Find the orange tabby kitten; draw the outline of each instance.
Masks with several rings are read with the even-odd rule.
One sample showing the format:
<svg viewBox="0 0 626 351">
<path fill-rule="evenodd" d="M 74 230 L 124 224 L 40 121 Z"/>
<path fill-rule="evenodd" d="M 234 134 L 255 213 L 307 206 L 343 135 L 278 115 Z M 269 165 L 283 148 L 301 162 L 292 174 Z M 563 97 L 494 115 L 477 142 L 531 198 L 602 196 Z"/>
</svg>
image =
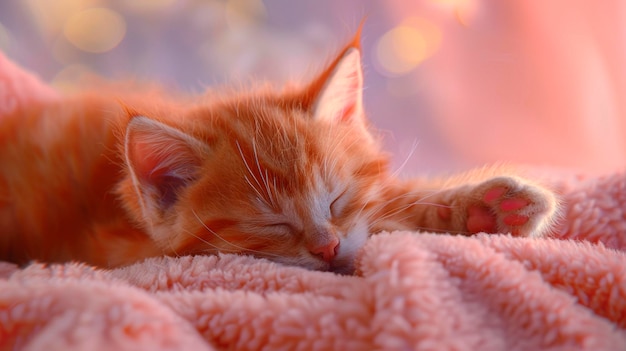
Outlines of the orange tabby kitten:
<svg viewBox="0 0 626 351">
<path fill-rule="evenodd" d="M 368 128 L 362 106 L 362 76 L 358 35 L 310 84 L 280 92 L 262 89 L 218 97 L 201 97 L 193 101 L 174 101 L 149 93 L 112 94 L 102 91 L 86 92 L 59 102 L 30 106 L 2 119 L 0 126 L 0 259 L 21 263 L 36 260 L 51 262 L 77 260 L 104 267 L 124 265 L 149 256 L 195 254 L 242 253 L 312 269 L 351 273 L 354 256 L 370 234 L 386 230 L 413 229 L 466 234 L 481 232 L 506 233 L 522 236 L 541 236 L 548 232 L 558 206 L 554 194 L 528 181 L 505 173 L 490 179 L 496 171 L 485 171 L 455 180 L 403 181 L 389 173 L 387 157 Z"/>
</svg>

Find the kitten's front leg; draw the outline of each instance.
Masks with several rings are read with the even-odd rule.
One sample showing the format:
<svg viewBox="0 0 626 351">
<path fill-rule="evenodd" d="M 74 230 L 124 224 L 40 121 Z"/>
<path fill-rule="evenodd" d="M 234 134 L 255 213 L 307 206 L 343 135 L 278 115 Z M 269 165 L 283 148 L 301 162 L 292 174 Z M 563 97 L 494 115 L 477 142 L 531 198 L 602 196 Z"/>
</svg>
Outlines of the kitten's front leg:
<svg viewBox="0 0 626 351">
<path fill-rule="evenodd" d="M 481 232 L 492 233 L 510 233 L 517 236 L 543 236 L 549 232 L 556 219 L 558 203 L 554 193 L 525 179 L 512 176 L 501 176 L 474 183 L 441 188 L 433 190 L 422 190 L 414 184 L 406 187 L 404 196 L 394 195 L 395 200 L 388 203 L 386 213 L 394 214 L 380 223 L 387 227 L 378 229 L 411 229 L 444 232 L 456 234 L 472 234 Z M 394 213 L 393 208 L 399 209 Z"/>
<path fill-rule="evenodd" d="M 472 185 L 462 186 L 448 190 L 448 200 L 445 207 L 440 207 L 436 210 L 438 219 L 449 225 L 451 229 L 461 230 L 471 234 L 480 232 L 493 233 L 510 233 L 517 236 L 542 236 L 548 233 L 555 221 L 557 212 L 557 200 L 554 193 L 540 186 L 531 183 L 524 179 L 511 176 L 500 176 Z"/>
</svg>

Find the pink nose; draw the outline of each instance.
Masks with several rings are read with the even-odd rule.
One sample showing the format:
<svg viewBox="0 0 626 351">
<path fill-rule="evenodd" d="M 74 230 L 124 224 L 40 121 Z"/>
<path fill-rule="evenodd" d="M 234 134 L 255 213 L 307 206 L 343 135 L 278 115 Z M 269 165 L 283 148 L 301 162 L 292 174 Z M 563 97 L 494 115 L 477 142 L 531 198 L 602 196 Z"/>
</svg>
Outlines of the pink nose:
<svg viewBox="0 0 626 351">
<path fill-rule="evenodd" d="M 339 241 L 337 238 L 333 238 L 329 242 L 311 249 L 310 250 L 311 253 L 322 258 L 326 262 L 331 263 L 334 259 L 337 253 L 337 250 L 339 246 Z"/>
</svg>

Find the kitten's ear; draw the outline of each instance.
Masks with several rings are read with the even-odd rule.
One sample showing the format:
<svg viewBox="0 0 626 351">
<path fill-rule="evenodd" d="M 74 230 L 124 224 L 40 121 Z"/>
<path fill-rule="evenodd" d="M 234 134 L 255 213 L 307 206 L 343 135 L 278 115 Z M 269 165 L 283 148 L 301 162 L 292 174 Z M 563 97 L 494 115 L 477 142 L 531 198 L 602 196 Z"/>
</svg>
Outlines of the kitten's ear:
<svg viewBox="0 0 626 351">
<path fill-rule="evenodd" d="M 208 150 L 208 146 L 195 138 L 167 125 L 142 116 L 132 118 L 126 129 L 125 148 L 126 162 L 136 190 L 140 196 L 144 210 L 149 209 L 156 209 L 162 212 L 166 210 L 175 203 L 180 190 L 198 177 L 202 153 Z"/>
<path fill-rule="evenodd" d="M 365 123 L 364 118 L 362 104 L 363 75 L 361 66 L 360 51 L 355 47 L 349 47 L 343 54 L 334 64 L 331 71 L 318 94 L 316 100 L 313 105 L 313 115 L 315 119 L 337 122 L 346 122 Z"/>
</svg>

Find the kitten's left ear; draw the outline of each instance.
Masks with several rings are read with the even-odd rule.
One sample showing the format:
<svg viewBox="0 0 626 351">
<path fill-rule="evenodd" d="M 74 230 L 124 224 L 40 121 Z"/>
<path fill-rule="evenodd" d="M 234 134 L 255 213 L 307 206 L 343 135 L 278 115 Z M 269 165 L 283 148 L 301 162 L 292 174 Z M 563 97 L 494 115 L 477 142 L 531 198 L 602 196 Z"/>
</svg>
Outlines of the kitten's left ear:
<svg viewBox="0 0 626 351">
<path fill-rule="evenodd" d="M 206 154 L 209 150 L 207 145 L 190 135 L 160 122 L 141 116 L 132 118 L 126 129 L 125 152 L 126 162 L 145 215 L 153 212 L 162 213 L 176 202 L 180 191 L 196 179 L 199 175 L 202 154 Z"/>
<path fill-rule="evenodd" d="M 318 94 L 313 106 L 313 115 L 315 119 L 322 120 L 328 120 L 336 123 L 349 122 L 365 124 L 362 103 L 363 76 L 359 49 L 355 47 L 350 47 L 345 50 L 343 54 L 331 68 L 333 68 Z"/>
</svg>

